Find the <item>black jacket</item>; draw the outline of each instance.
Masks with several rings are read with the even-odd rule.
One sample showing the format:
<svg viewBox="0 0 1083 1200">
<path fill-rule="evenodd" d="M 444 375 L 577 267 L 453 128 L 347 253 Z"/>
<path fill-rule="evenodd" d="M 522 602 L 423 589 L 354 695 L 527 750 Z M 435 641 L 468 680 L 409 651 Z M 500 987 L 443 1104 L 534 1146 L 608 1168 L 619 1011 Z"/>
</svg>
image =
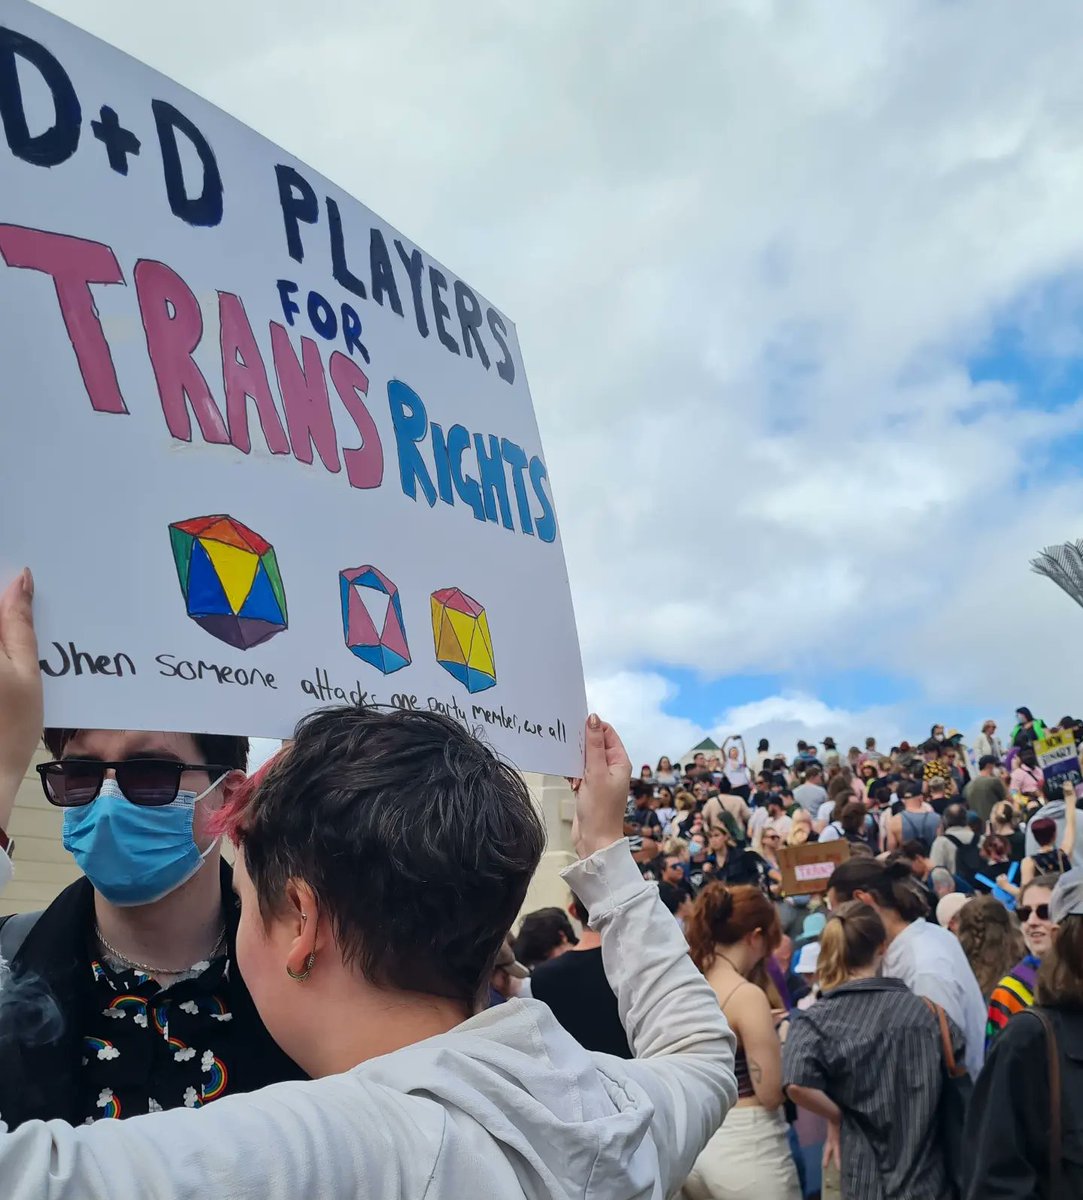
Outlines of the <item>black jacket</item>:
<svg viewBox="0 0 1083 1200">
<path fill-rule="evenodd" d="M 1050 1124 L 1050 1094 L 1045 1035 L 1041 1023 L 1025 1011 L 1013 1016 L 996 1039 L 977 1083 L 966 1122 L 966 1149 L 971 1158 L 966 1200 L 1067 1200 L 1083 1197 L 1083 1010 L 1044 1010 L 1056 1028 L 1060 1059 L 1062 1128 L 1061 1183 L 1055 1193 L 1049 1186 Z"/>
<path fill-rule="evenodd" d="M 0 1113 L 10 1129 L 30 1119 L 60 1119 L 72 1124 L 82 1123 L 83 1115 L 78 1109 L 80 1090 L 78 1079 L 83 1053 L 81 1018 L 94 994 L 88 939 L 93 919 L 93 888 L 84 877 L 64 890 L 39 918 L 10 965 L 13 980 L 28 972 L 46 985 L 65 1020 L 63 1032 L 55 1042 L 25 1046 L 11 1030 L 0 1029 Z M 277 1047 L 264 1027 L 235 963 L 235 940 L 239 914 L 232 890 L 232 871 L 224 862 L 221 866 L 224 914 L 231 967 L 226 980 L 226 994 L 238 1037 L 230 1073 L 230 1094 L 248 1092 L 283 1080 L 305 1078 L 303 1072 Z"/>
</svg>

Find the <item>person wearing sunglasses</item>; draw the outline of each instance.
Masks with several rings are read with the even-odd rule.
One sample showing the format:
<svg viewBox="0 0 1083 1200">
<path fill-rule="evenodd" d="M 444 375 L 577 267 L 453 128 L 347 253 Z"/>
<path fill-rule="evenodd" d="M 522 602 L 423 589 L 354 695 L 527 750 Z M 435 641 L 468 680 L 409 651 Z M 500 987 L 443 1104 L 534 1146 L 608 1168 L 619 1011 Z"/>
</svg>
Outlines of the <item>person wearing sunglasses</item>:
<svg viewBox="0 0 1083 1200">
<path fill-rule="evenodd" d="M 1015 913 L 1020 924 L 1027 952 L 1023 959 L 1001 980 L 990 995 L 986 1033 L 987 1049 L 1013 1015 L 1034 1005 L 1037 974 L 1043 958 L 1050 946 L 1054 924 L 1051 918 L 1050 903 L 1059 874 L 1047 874 L 1035 877 L 1020 890 Z"/>
<path fill-rule="evenodd" d="M 0 918 L 0 956 L 9 962 L 12 981 L 27 980 L 33 996 L 45 995 L 50 1017 L 33 1030 L 14 1003 L 0 1008 L 0 1118 L 12 1129 L 33 1118 L 59 1118 L 74 1124 L 177 1107 L 197 1107 L 225 1095 L 304 1075 L 275 1045 L 260 1020 L 234 961 L 237 920 L 230 868 L 221 861 L 219 840 L 208 828 L 209 820 L 245 779 L 247 738 L 201 734 L 49 728 L 43 737 L 54 759 L 37 767 L 46 801 L 63 811 L 63 844 L 84 874 L 42 912 Z M 29 594 L 5 594 L 0 610 L 0 637 L 6 670 L 13 671 L 13 645 L 33 645 Z M 23 719 L 23 738 L 33 751 L 40 729 L 40 700 L 18 705 L 36 713 L 36 728 Z M 24 691 L 40 687 L 36 649 L 24 656 L 38 678 L 25 678 Z M 8 813 L 15 796 L 9 782 L 0 799 L 0 816 Z M 6 723 L 13 706 L 4 705 L 0 720 Z"/>
</svg>

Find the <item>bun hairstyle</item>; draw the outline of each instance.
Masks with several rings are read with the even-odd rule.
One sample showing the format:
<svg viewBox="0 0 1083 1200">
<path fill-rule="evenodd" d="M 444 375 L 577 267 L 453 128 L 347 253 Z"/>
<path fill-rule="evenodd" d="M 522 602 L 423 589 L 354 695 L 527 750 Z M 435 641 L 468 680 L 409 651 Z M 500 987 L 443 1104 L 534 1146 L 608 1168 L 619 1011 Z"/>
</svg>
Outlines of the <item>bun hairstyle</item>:
<svg viewBox="0 0 1083 1200">
<path fill-rule="evenodd" d="M 727 886 L 717 881 L 705 886 L 694 902 L 691 915 L 686 922 L 686 933 L 692 959 L 701 972 L 706 972 L 716 959 L 716 947 L 732 946 L 754 931 L 761 930 L 765 938 L 768 952 L 773 952 L 781 941 L 781 929 L 776 909 L 759 888 L 751 885 Z"/>
<path fill-rule="evenodd" d="M 886 932 L 881 918 L 873 907 L 861 901 L 850 901 L 833 910 L 821 933 L 817 969 L 817 980 L 821 990 L 825 992 L 840 986 L 853 976 L 856 971 L 869 966 L 886 941 Z"/>
<path fill-rule="evenodd" d="M 828 882 L 828 891 L 834 891 L 839 902 L 852 901 L 857 891 L 867 892 L 875 901 L 877 906 L 895 911 L 906 923 L 928 915 L 929 906 L 920 886 L 914 879 L 909 861 L 902 858 L 887 864 L 869 857 L 856 857 L 841 863 L 832 874 Z"/>
</svg>

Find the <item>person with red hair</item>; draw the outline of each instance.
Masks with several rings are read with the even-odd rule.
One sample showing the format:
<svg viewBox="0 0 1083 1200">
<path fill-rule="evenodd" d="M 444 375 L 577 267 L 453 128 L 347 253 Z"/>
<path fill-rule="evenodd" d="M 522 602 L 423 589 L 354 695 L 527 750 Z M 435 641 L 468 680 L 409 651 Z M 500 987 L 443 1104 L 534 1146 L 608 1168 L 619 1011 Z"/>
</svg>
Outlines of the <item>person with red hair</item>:
<svg viewBox="0 0 1083 1200">
<path fill-rule="evenodd" d="M 748 978 L 778 947 L 782 936 L 776 908 L 757 886 L 710 883 L 698 895 L 685 929 L 692 959 L 705 976 L 738 1040 L 735 1061 L 738 1097 L 735 1107 L 696 1161 L 683 1190 L 689 1200 L 799 1200 L 800 1189 L 782 1115 L 781 1048 L 767 994 Z"/>
</svg>

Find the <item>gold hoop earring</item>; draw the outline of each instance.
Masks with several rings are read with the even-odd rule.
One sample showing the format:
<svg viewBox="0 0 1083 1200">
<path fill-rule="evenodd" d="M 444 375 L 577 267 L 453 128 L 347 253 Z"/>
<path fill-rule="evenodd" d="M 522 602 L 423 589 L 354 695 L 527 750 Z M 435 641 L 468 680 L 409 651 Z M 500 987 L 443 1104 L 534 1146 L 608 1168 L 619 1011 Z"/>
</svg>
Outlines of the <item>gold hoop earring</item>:
<svg viewBox="0 0 1083 1200">
<path fill-rule="evenodd" d="M 303 972 L 295 972 L 292 968 L 287 965 L 286 970 L 290 978 L 299 982 L 305 982 L 309 977 L 313 968 L 315 960 L 315 951 L 306 956 L 305 965 Z"/>
</svg>

